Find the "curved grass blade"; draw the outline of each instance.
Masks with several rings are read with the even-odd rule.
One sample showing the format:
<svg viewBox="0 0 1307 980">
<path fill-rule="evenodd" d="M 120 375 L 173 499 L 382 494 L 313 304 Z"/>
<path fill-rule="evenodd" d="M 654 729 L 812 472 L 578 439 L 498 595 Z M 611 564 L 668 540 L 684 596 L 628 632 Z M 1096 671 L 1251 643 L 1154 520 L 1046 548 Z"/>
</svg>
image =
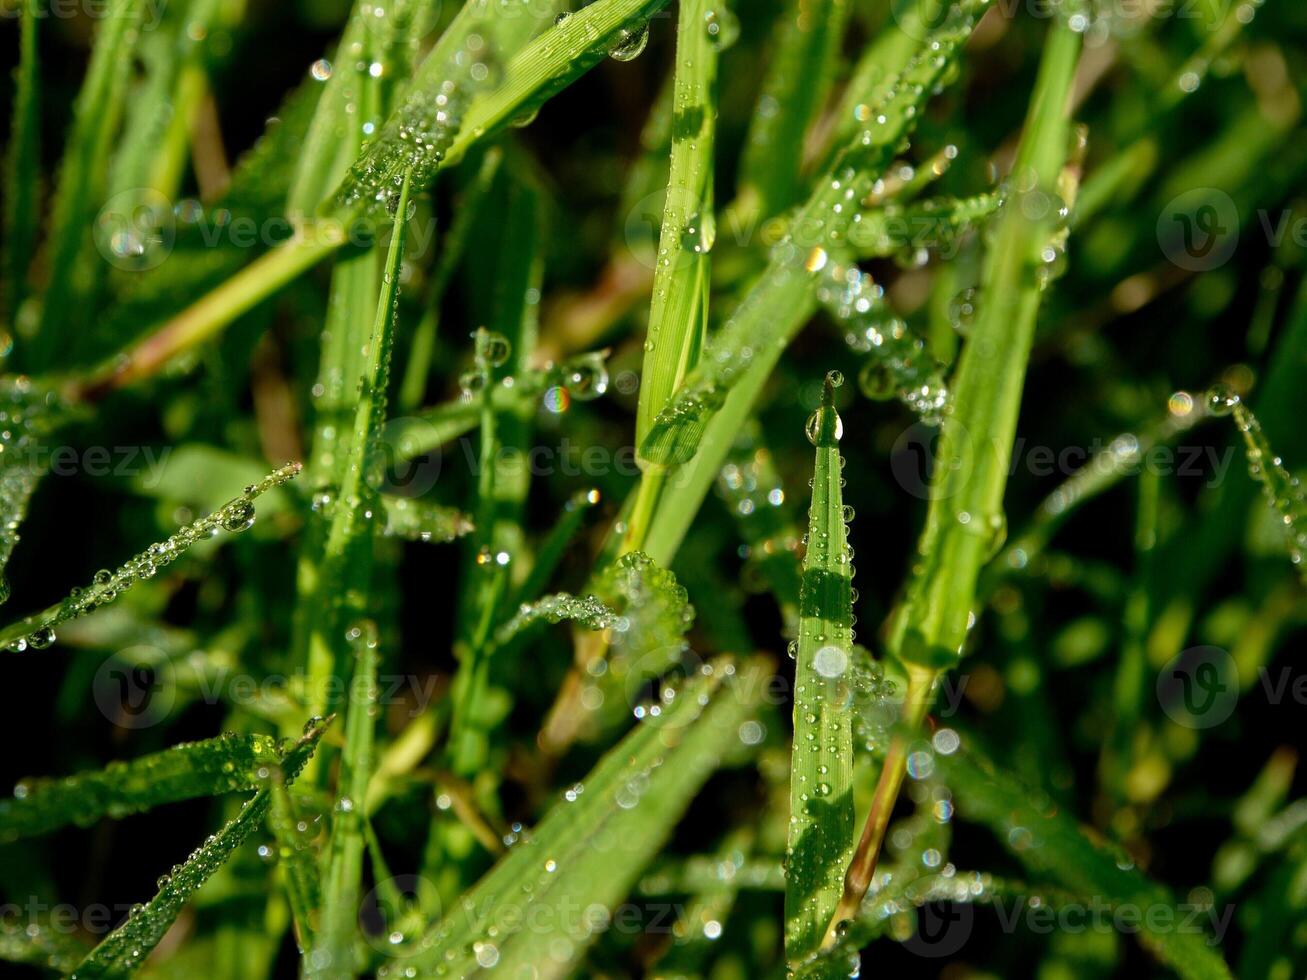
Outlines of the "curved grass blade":
<svg viewBox="0 0 1307 980">
<path fill-rule="evenodd" d="M 37 368 L 50 367 L 55 355 L 67 342 L 66 329 L 81 292 L 74 275 L 88 245 L 92 214 L 106 191 L 111 142 L 126 102 L 125 95 L 145 0 L 109 0 L 94 40 L 88 72 L 76 101 L 73 121 L 57 179 L 49 244 L 49 276 L 39 329 L 32 343 L 32 364 Z"/>
<path fill-rule="evenodd" d="M 819 949 L 840 898 L 844 871 L 853 852 L 854 832 L 852 713 L 850 703 L 853 653 L 852 566 L 841 486 L 843 480 L 839 446 L 842 424 L 834 406 L 834 389 L 843 378 L 827 375 L 821 405 L 807 423 L 807 433 L 816 450 L 806 554 L 803 564 L 799 635 L 795 645 L 796 665 L 785 898 L 785 957 L 792 965 L 803 961 Z"/>
<path fill-rule="evenodd" d="M 1289 538 L 1289 554 L 1301 580 L 1307 585 L 1307 566 L 1304 562 L 1304 555 L 1307 551 L 1307 497 L 1298 479 L 1287 470 L 1279 456 L 1275 454 L 1255 415 L 1228 386 L 1218 386 L 1209 392 L 1206 399 L 1209 412 L 1218 415 L 1231 415 L 1243 438 L 1250 474 L 1259 485 L 1268 504 L 1278 515 Z"/>
<path fill-rule="evenodd" d="M 70 975 L 75 980 L 93 980 L 128 976 L 139 968 L 173 923 L 187 900 L 221 867 L 238 847 L 262 824 L 270 806 L 270 790 L 265 786 L 246 802 L 238 815 L 191 854 L 185 861 L 160 878 L 159 889 L 153 899 L 130 914 L 126 921 L 94 948 Z M 310 726 L 304 735 L 284 758 L 281 766 L 286 782 L 292 781 L 311 756 L 326 725 L 323 721 Z"/>
<path fill-rule="evenodd" d="M 972 748 L 957 753 L 935 755 L 942 777 L 956 796 L 958 816 L 987 825 L 1030 871 L 1050 878 L 1073 895 L 1143 910 L 1139 940 L 1187 980 L 1227 980 L 1231 975 L 1215 943 L 1186 912 L 1176 909 L 1176 901 L 1167 889 L 1145 877 L 1122 857 L 1093 842 L 1068 814 L 1009 774 L 1002 772 Z M 1169 909 L 1168 928 L 1153 925 L 1161 918 L 1148 910 Z M 1214 918 L 1222 912 L 1213 908 Z"/>
<path fill-rule="evenodd" d="M 542 979 L 569 975 L 598 934 L 590 917 L 576 914 L 576 909 L 610 910 L 631 888 L 647 863 L 665 841 L 688 803 L 722 758 L 742 722 L 753 713 L 765 683 L 761 665 L 746 666 L 737 677 L 733 664 L 719 660 L 691 676 L 676 695 L 659 700 L 659 713 L 645 712 L 644 719 L 516 846 L 461 901 L 421 945 L 411 961 L 422 975 L 467 975 L 492 966 L 511 977 L 532 964 Z"/>
<path fill-rule="evenodd" d="M 263 735 L 241 735 L 232 733 L 209 740 L 183 744 L 127 762 L 112 763 L 108 768 L 59 779 L 25 780 L 16 785 L 14 797 L 0 800 L 0 843 L 48 832 L 66 825 L 89 826 L 106 816 L 116 819 L 175 801 L 257 788 L 262 784 L 259 770 L 282 763 L 283 754 L 274 738 Z"/>
<path fill-rule="evenodd" d="M 36 240 L 38 223 L 40 134 L 39 129 L 39 99 L 40 77 L 37 33 L 39 0 L 22 0 L 21 9 L 19 66 L 16 71 L 9 143 L 5 159 L 4 235 L 0 253 L 3 257 L 0 267 L 0 320 L 13 324 L 26 293 L 28 268 Z"/>
<path fill-rule="evenodd" d="M 926 43 L 889 88 L 860 132 L 851 140 L 791 222 L 787 235 L 772 251 L 768 267 L 710 343 L 699 364 L 654 423 L 639 450 L 647 460 L 667 465 L 686 462 L 695 455 L 709 420 L 720 408 L 731 389 L 753 369 L 765 375 L 811 312 L 817 273 L 826 268 L 832 250 L 843 250 L 855 220 L 854 203 L 866 197 L 875 181 L 892 161 L 903 139 L 913 130 L 920 111 L 944 75 L 989 0 L 969 0 L 952 8 L 943 26 L 928 35 Z"/>
<path fill-rule="evenodd" d="M 687 593 L 674 574 L 638 551 L 623 555 L 598 574 L 594 592 L 620 619 L 595 642 L 577 642 L 576 662 L 545 722 L 540 742 L 556 753 L 578 736 L 612 728 L 626 719 L 632 701 L 644 684 L 679 665 L 687 648 L 685 638 L 696 615 Z"/>
<path fill-rule="evenodd" d="M 245 488 L 244 492 L 213 513 L 182 527 L 166 540 L 152 545 L 113 572 L 101 569 L 87 587 L 76 589 L 62 602 L 0 630 L 0 642 L 10 653 L 20 653 L 27 649 L 46 649 L 55 642 L 57 626 L 89 613 L 113 601 L 139 581 L 153 577 L 159 570 L 179 557 L 195 544 L 223 532 L 238 533 L 252 526 L 255 519 L 255 499 L 262 494 L 295 478 L 301 470 L 301 463 L 288 464 Z"/>
</svg>

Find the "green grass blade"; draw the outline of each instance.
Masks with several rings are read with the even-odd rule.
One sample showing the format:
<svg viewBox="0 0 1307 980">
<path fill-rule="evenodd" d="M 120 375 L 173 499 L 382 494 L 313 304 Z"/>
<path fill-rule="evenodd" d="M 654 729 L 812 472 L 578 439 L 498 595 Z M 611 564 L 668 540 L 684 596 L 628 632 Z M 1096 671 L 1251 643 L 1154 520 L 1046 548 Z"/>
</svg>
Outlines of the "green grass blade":
<svg viewBox="0 0 1307 980">
<path fill-rule="evenodd" d="M 934 693 L 938 674 L 959 659 L 975 605 L 980 568 L 1002 545 L 1005 532 L 1002 505 L 1027 362 L 1045 281 L 1040 277 L 1054 234 L 1056 181 L 1068 156 L 1069 136 L 1068 103 L 1082 39 L 1063 22 L 1053 22 L 1011 178 L 1023 189 L 998 221 L 981 280 L 982 308 L 962 355 L 955 384 L 955 401 L 944 425 L 932 497 L 907 593 L 891 624 L 890 650 L 907 663 L 907 691 L 901 719 L 909 732 L 919 724 Z M 908 736 L 901 731 L 891 741 L 859 845 L 846 876 L 844 893 L 826 945 L 830 947 L 839 921 L 855 917 L 873 877 L 891 812 L 904 777 Z"/>
<path fill-rule="evenodd" d="M 1044 286 L 1040 273 L 1056 222 L 1057 178 L 1067 157 L 1069 138 L 1067 103 L 1079 49 L 1079 37 L 1065 25 L 1055 21 L 1044 49 L 1044 57 L 1011 180 L 1029 190 L 1015 193 L 997 222 L 982 275 L 980 307 L 954 381 L 954 405 L 943 427 L 937 480 L 918 550 L 921 557 L 898 617 L 896 650 L 904 658 L 933 670 L 956 661 L 965 637 L 980 568 L 1002 542 L 1004 530 L 1003 499 L 1028 357 Z"/>
<path fill-rule="evenodd" d="M 826 102 L 839 61 L 839 50 L 852 5 L 848 0 L 823 0 L 817 3 L 792 0 L 781 15 L 776 51 L 748 131 L 741 165 L 740 198 L 764 220 L 785 210 L 799 200 L 807 136 Z"/>
<path fill-rule="evenodd" d="M 106 192 L 111 141 L 121 119 L 132 58 L 145 5 L 144 0 L 112 0 L 105 9 L 93 47 L 88 72 L 76 102 L 73 121 L 56 184 L 48 252 L 49 277 L 40 324 L 32 346 L 33 366 L 47 369 L 68 340 L 66 330 L 82 288 L 73 275 L 90 240 L 91 218 Z"/>
<path fill-rule="evenodd" d="M 987 825 L 1031 872 L 1049 878 L 1076 897 L 1109 903 L 1114 907 L 1129 905 L 1146 912 L 1165 907 L 1175 912 L 1168 928 L 1156 928 L 1157 914 L 1142 916 L 1139 940 L 1186 980 L 1223 980 L 1232 976 L 1214 942 L 1192 922 L 1182 927 L 1175 926 L 1191 916 L 1178 909 L 1170 892 L 1125 863 L 1125 859 L 1093 842 L 1065 812 L 1009 774 L 1003 772 L 974 750 L 935 756 L 943 778 L 956 796 L 958 817 Z"/>
<path fill-rule="evenodd" d="M 70 975 L 77 980 L 124 977 L 137 971 L 174 922 L 186 901 L 223 865 L 232 854 L 262 823 L 269 809 L 271 791 L 265 786 L 246 802 L 238 815 L 197 849 L 182 863 L 160 878 L 158 892 L 149 902 L 135 910 L 126 920 L 89 953 Z M 287 782 L 293 780 L 313 753 L 325 726 L 311 726 L 280 764 Z"/>
<path fill-rule="evenodd" d="M 473 888 L 432 934 L 412 961 L 424 975 L 464 975 L 493 966 L 511 976 L 534 964 L 541 977 L 568 976 L 597 934 L 586 917 L 567 912 L 595 905 L 609 910 L 626 895 L 652 856 L 662 846 L 694 793 L 717 765 L 741 724 L 752 712 L 765 684 L 757 669 L 745 668 L 737 678 L 731 663 L 718 662 L 693 675 L 675 696 L 665 700 L 657 717 L 648 713 L 641 723 L 562 801 Z M 560 938 L 569 940 L 566 956 L 558 955 Z M 546 924 L 541 928 L 526 928 L 532 922 Z"/>
<path fill-rule="evenodd" d="M 116 819 L 170 802 L 257 788 L 261 785 L 260 769 L 283 761 L 275 739 L 269 736 L 228 734 L 214 739 L 178 745 L 131 761 L 61 779 L 26 780 L 18 784 L 13 797 L 0 800 L 0 843 L 49 832 L 65 825 L 89 826 L 106 816 Z"/>
<path fill-rule="evenodd" d="M 9 598 L 11 590 L 4 573 L 20 537 L 18 531 L 26 516 L 31 497 L 46 469 L 46 462 L 42 458 L 42 445 L 66 417 L 66 410 L 51 390 L 23 376 L 0 379 L 0 409 L 9 418 L 9 426 L 0 436 L 3 453 L 0 457 L 0 605 Z"/>
<path fill-rule="evenodd" d="M 385 518 L 382 534 L 414 541 L 441 543 L 453 541 L 474 529 L 471 519 L 464 513 L 455 508 L 420 499 L 390 496 L 382 498 L 381 503 Z"/>
<path fill-rule="evenodd" d="M 800 627 L 797 643 L 785 905 L 785 956 L 793 966 L 818 950 L 839 900 L 854 841 L 852 712 L 849 708 L 853 657 L 852 566 L 841 487 L 843 481 L 839 445 L 843 425 L 834 407 L 834 389 L 843 379 L 828 375 L 821 405 L 808 422 L 807 432 L 816 449 L 800 608 Z"/>
<path fill-rule="evenodd" d="M 295 478 L 301 470 L 300 463 L 290 463 L 246 488 L 242 493 L 214 512 L 180 528 L 166 540 L 154 544 L 113 571 L 100 570 L 86 587 L 76 589 L 62 602 L 34 615 L 0 629 L 0 645 L 12 653 L 20 653 L 27 649 L 45 649 L 55 642 L 57 629 L 61 624 L 90 613 L 112 602 L 141 581 L 153 577 L 160 569 L 178 558 L 196 543 L 223 532 L 237 534 L 253 525 L 256 515 L 254 502 L 260 495 Z"/>
<path fill-rule="evenodd" d="M 676 110 L 672 126 L 670 172 L 664 203 L 636 424 L 636 446 L 641 444 L 654 420 L 693 365 L 706 326 L 705 285 L 714 231 L 712 209 L 713 159 L 716 109 L 717 36 L 708 32 L 709 0 L 685 0 L 679 6 L 673 99 Z"/>
<path fill-rule="evenodd" d="M 0 317 L 12 325 L 26 293 L 28 268 L 36 240 L 38 222 L 40 133 L 39 128 L 40 93 L 40 75 L 37 35 L 39 0 L 23 0 L 21 8 L 19 65 L 15 73 L 14 101 L 11 114 L 10 137 L 5 160 L 4 230 L 0 276 Z"/>
<path fill-rule="evenodd" d="M 277 844 L 277 854 L 284 878 L 283 885 L 291 912 L 299 950 L 309 949 L 313 945 L 321 902 L 321 879 L 317 849 L 313 846 L 308 829 L 312 826 L 300 816 L 296 803 L 278 769 L 273 774 L 273 780 L 269 788 L 271 794 L 268 827 Z"/>
<path fill-rule="evenodd" d="M 314 714 L 327 711 L 330 680 L 347 661 L 345 629 L 365 614 L 366 594 L 371 569 L 372 535 L 379 503 L 376 449 L 383 424 L 400 284 L 400 267 L 408 218 L 409 183 L 406 177 L 401 183 L 379 293 L 366 343 L 342 355 L 359 387 L 345 436 L 322 464 L 339 478 L 329 492 L 331 498 L 321 550 L 307 547 L 300 561 L 298 620 L 303 654 L 306 661 L 309 704 Z M 350 315 L 357 316 L 360 308 L 356 296 L 349 306 Z"/>
<path fill-rule="evenodd" d="M 353 949 L 358 930 L 358 904 L 364 848 L 364 808 L 371 769 L 377 714 L 378 641 L 375 624 L 364 620 L 350 628 L 349 635 L 356 661 L 350 686 L 345 721 L 345 740 L 325 874 L 323 878 L 320 926 L 306 960 L 305 976 L 317 978 L 349 978 L 358 972 Z"/>
<path fill-rule="evenodd" d="M 595 596 L 576 596 L 566 593 L 557 593 L 522 605 L 514 616 L 495 631 L 495 644 L 501 647 L 511 642 L 524 632 L 539 623 L 557 624 L 566 620 L 590 630 L 612 629 L 618 622 L 618 616 Z"/>
<path fill-rule="evenodd" d="M 867 196 L 873 184 L 891 162 L 902 140 L 912 132 L 921 110 L 968 36 L 987 0 L 976 0 L 953 8 L 944 25 L 928 36 L 920 51 L 899 76 L 859 135 L 852 139 L 791 222 L 789 234 L 774 248 L 767 268 L 711 342 L 698 366 L 659 416 L 639 449 L 646 459 L 661 464 L 684 463 L 693 457 L 711 416 L 720 409 L 731 388 L 757 364 L 760 371 L 768 371 L 811 312 L 817 274 L 826 268 L 833 250 L 843 250 L 856 215 L 852 204 Z"/>
</svg>

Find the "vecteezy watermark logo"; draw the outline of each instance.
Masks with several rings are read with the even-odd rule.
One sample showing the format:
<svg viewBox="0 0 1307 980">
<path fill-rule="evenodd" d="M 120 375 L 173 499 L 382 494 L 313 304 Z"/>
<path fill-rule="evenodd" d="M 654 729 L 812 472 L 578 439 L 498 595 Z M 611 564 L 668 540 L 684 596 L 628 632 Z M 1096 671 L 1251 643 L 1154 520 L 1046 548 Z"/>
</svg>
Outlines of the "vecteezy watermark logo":
<svg viewBox="0 0 1307 980">
<path fill-rule="evenodd" d="M 956 454 L 947 463 L 941 456 L 944 438 L 944 428 L 920 422 L 915 423 L 902 432 L 891 449 L 890 464 L 892 474 L 899 486 L 918 499 L 927 500 L 951 496 L 961 488 L 963 482 L 952 480 L 935 482 L 934 476 L 937 466 L 946 465 L 953 469 L 960 469 L 967 464 L 972 448 L 969 433 L 955 420 L 951 419 L 946 421 Z"/>
<path fill-rule="evenodd" d="M 1234 659 L 1222 648 L 1211 646 L 1196 646 L 1183 651 L 1164 666 L 1158 676 L 1156 688 L 1159 701 L 1166 714 L 1176 723 L 1189 728 L 1204 729 L 1219 725 L 1231 716 L 1239 697 L 1238 671 Z"/>
<path fill-rule="evenodd" d="M 171 663 L 164 652 L 153 646 L 139 645 L 119 651 L 106 660 L 97 671 L 93 683 L 93 697 L 100 711 L 108 720 L 122 728 L 139 729 L 151 727 L 166 719 L 172 710 L 176 694 Z"/>
<path fill-rule="evenodd" d="M 971 936 L 974 924 L 974 907 L 967 903 L 933 902 L 923 905 L 917 912 L 917 931 L 902 943 L 903 947 L 916 955 L 927 958 L 940 958 L 952 956 L 959 952 Z"/>
<path fill-rule="evenodd" d="M 656 268 L 659 258 L 659 245 L 664 212 L 668 204 L 668 194 L 673 195 L 670 203 L 690 217 L 687 227 L 682 230 L 682 245 L 688 253 L 711 243 L 704 240 L 705 229 L 698 224 L 701 203 L 694 193 L 686 188 L 673 187 L 666 190 L 660 190 L 647 195 L 635 203 L 627 214 L 624 224 L 624 239 L 633 257 L 650 271 Z"/>
<path fill-rule="evenodd" d="M 1159 217 L 1157 225 L 1158 242 L 1165 256 L 1177 266 L 1191 272 L 1209 271 L 1220 267 L 1230 260 L 1238 243 L 1240 224 L 1238 209 L 1230 196 L 1217 188 L 1194 188 L 1169 201 Z"/>
<path fill-rule="evenodd" d="M 361 901 L 358 919 L 361 931 L 370 946 L 388 957 L 397 958 L 410 956 L 421 948 L 418 942 L 430 923 L 440 920 L 441 901 L 438 889 L 432 881 L 422 876 L 409 874 L 396 876 L 379 884 L 366 894 Z"/>
<path fill-rule="evenodd" d="M 369 484 L 376 490 L 406 497 L 420 497 L 435 485 L 441 472 L 442 460 L 440 433 L 433 424 L 421 418 L 407 417 L 388 421 L 378 436 L 368 477 Z"/>
</svg>

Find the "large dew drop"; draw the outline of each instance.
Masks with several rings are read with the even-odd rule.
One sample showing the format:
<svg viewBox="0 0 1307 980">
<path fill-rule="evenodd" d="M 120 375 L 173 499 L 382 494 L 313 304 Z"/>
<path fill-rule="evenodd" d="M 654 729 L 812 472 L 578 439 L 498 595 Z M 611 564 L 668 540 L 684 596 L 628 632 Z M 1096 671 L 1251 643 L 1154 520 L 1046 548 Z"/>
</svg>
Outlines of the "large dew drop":
<svg viewBox="0 0 1307 980">
<path fill-rule="evenodd" d="M 614 46 L 609 51 L 609 55 L 612 59 L 623 62 L 632 61 L 642 53 L 647 45 L 649 36 L 649 29 L 647 24 L 635 28 L 623 30 Z"/>
</svg>

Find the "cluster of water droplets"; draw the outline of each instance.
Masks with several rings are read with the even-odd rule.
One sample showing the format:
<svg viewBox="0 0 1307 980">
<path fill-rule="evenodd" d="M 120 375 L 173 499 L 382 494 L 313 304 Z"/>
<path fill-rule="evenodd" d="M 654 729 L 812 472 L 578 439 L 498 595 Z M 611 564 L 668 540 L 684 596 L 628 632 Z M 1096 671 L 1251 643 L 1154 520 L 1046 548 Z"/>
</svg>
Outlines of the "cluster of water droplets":
<svg viewBox="0 0 1307 980">
<path fill-rule="evenodd" d="M 496 642 L 502 645 L 534 624 L 540 622 L 555 624 L 568 620 L 590 630 L 616 629 L 621 623 L 621 618 L 595 595 L 576 596 L 568 593 L 557 593 L 542 598 L 534 602 L 522 603 L 515 614 L 496 631 Z"/>
<path fill-rule="evenodd" d="M 260 495 L 293 479 L 301 470 L 301 463 L 293 462 L 273 472 L 257 483 L 246 486 L 242 493 L 209 515 L 182 527 L 165 541 L 154 543 L 114 571 L 103 569 L 95 574 L 89 586 L 74 589 L 62 603 L 45 613 L 24 622 L 17 633 L 12 628 L 6 632 L 8 651 L 16 653 L 29 649 L 46 649 L 56 641 L 55 630 L 60 624 L 89 613 L 112 602 L 139 581 L 151 578 L 161 569 L 182 555 L 194 544 L 223 532 L 238 533 L 252 527 L 256 516 L 254 500 Z"/>
<path fill-rule="evenodd" d="M 460 375 L 459 384 L 462 400 L 469 401 L 494 393 L 494 385 L 508 391 L 537 392 L 541 394 L 543 407 L 552 414 L 561 414 L 567 411 L 572 401 L 591 401 L 607 393 L 610 383 L 606 351 L 585 352 L 568 359 L 561 364 L 550 364 L 538 371 L 498 376 L 498 370 L 509 362 L 512 351 L 511 342 L 500 333 L 482 329 L 473 335 L 477 340 L 474 366 Z"/>
<path fill-rule="evenodd" d="M 859 373 L 859 387 L 867 397 L 879 400 L 897 397 L 928 424 L 939 424 L 948 404 L 948 393 L 941 368 L 927 352 L 923 341 L 909 330 L 905 321 L 893 313 L 885 301 L 883 288 L 868 274 L 851 265 L 846 267 L 836 263 L 825 263 L 824 274 L 818 281 L 817 298 L 844 330 L 846 342 L 855 350 L 869 356 Z"/>
<path fill-rule="evenodd" d="M 1224 384 L 1213 387 L 1206 395 L 1207 411 L 1216 416 L 1232 416 L 1243 438 L 1250 476 L 1259 484 L 1268 503 L 1279 517 L 1288 537 L 1290 558 L 1303 580 L 1307 583 L 1307 566 L 1304 562 L 1304 555 L 1307 551 L 1307 497 L 1299 480 L 1285 466 L 1282 459 L 1275 454 L 1256 417 L 1232 388 Z"/>
<path fill-rule="evenodd" d="M 471 32 L 443 69 L 444 78 L 434 78 L 425 64 L 369 148 L 351 168 L 336 198 L 337 207 L 348 211 L 362 205 L 384 207 L 393 213 L 406 173 L 410 173 L 413 188 L 425 188 L 441 166 L 460 129 L 469 102 L 475 94 L 497 85 L 501 71 L 481 33 Z"/>
</svg>

